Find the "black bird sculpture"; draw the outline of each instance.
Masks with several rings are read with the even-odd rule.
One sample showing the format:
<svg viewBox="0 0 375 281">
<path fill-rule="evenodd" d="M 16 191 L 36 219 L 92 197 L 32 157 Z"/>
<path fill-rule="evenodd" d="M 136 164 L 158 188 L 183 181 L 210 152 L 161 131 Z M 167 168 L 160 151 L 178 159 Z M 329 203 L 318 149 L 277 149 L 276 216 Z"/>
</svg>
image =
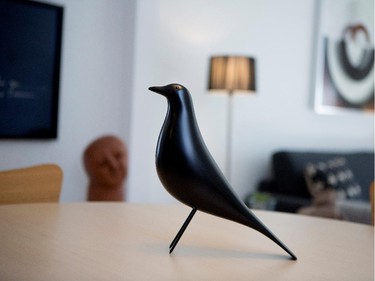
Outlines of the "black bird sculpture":
<svg viewBox="0 0 375 281">
<path fill-rule="evenodd" d="M 171 254 L 197 210 L 201 211 L 248 226 L 262 233 L 276 243 L 288 253 L 294 261 L 298 259 L 246 206 L 235 194 L 206 147 L 197 124 L 190 92 L 183 86 L 179 84 L 170 84 L 162 87 L 150 87 L 149 90 L 165 96 L 168 102 L 168 111 L 158 139 L 156 154 L 156 165 L 158 176 L 166 190 L 179 201 L 191 207 L 192 211 L 170 245 Z"/>
</svg>

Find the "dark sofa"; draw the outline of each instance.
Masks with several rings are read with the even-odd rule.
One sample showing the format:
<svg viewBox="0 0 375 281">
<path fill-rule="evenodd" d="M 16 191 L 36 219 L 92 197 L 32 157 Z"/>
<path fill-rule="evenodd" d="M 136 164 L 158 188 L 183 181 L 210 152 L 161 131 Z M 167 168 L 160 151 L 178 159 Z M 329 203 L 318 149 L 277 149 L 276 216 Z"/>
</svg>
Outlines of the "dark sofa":
<svg viewBox="0 0 375 281">
<path fill-rule="evenodd" d="M 274 203 L 272 208 L 277 211 L 290 212 L 296 212 L 304 207 L 309 206 L 314 202 L 306 184 L 304 176 L 304 169 L 308 163 L 315 163 L 321 161 L 327 161 L 336 157 L 345 157 L 347 165 L 352 171 L 357 182 L 360 186 L 362 190 L 360 198 L 356 198 L 356 201 L 362 201 L 369 205 L 369 188 L 374 178 L 374 152 L 322 152 L 300 151 L 289 151 L 285 150 L 276 152 L 271 156 L 272 177 L 260 181 L 257 191 L 262 193 L 269 194 Z M 249 194 L 244 202 L 250 207 L 254 207 L 251 204 L 254 194 Z"/>
</svg>

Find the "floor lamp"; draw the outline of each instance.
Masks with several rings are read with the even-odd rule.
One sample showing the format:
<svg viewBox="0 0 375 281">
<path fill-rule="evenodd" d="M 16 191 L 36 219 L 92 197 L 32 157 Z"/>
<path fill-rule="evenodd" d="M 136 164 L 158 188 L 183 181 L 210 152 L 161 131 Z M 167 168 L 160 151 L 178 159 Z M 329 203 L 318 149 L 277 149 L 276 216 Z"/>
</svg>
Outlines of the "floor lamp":
<svg viewBox="0 0 375 281">
<path fill-rule="evenodd" d="M 231 165 L 232 135 L 233 101 L 233 95 L 235 91 L 244 91 L 248 93 L 251 91 L 255 91 L 255 61 L 253 58 L 242 56 L 213 56 L 210 60 L 209 82 L 208 89 L 211 90 L 223 90 L 228 93 L 227 122 L 226 160 L 226 164 L 225 168 L 227 180 L 231 182 Z"/>
</svg>

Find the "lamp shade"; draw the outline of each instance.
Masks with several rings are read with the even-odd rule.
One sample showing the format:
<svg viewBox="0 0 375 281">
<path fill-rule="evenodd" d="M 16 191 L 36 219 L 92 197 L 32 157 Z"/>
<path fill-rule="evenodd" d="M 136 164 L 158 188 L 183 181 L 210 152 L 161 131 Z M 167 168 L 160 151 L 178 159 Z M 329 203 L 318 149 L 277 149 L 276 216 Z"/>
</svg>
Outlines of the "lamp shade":
<svg viewBox="0 0 375 281">
<path fill-rule="evenodd" d="M 210 65 L 209 82 L 208 89 L 213 90 L 227 90 L 231 92 L 235 90 L 255 91 L 256 87 L 255 82 L 255 61 L 253 58 L 242 56 L 215 56 L 210 58 Z"/>
</svg>

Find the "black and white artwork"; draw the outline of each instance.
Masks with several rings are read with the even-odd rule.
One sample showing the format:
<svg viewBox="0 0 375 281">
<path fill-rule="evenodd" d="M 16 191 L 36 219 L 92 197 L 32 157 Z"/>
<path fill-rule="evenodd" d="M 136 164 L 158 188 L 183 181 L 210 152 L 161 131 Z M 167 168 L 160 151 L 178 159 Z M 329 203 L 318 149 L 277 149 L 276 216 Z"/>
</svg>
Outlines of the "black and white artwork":
<svg viewBox="0 0 375 281">
<path fill-rule="evenodd" d="M 323 0 L 319 2 L 317 20 L 318 20 L 316 68 L 315 95 L 315 110 L 319 113 L 372 112 L 374 112 L 374 14 L 374 0 Z"/>
</svg>

